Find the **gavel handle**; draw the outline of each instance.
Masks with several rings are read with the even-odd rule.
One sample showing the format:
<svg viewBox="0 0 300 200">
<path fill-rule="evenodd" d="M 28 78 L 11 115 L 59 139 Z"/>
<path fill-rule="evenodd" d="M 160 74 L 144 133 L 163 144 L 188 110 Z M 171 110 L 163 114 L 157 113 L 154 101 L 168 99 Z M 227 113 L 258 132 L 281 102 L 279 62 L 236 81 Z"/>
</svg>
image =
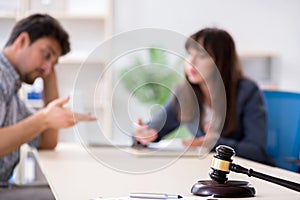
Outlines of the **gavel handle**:
<svg viewBox="0 0 300 200">
<path fill-rule="evenodd" d="M 283 186 L 296 191 L 300 192 L 300 184 L 282 179 L 271 176 L 258 172 L 257 172 L 252 169 L 248 169 L 236 164 L 232 163 L 230 167 L 230 170 L 238 173 L 242 173 L 247 175 L 250 177 L 252 176 L 258 178 Z"/>
</svg>

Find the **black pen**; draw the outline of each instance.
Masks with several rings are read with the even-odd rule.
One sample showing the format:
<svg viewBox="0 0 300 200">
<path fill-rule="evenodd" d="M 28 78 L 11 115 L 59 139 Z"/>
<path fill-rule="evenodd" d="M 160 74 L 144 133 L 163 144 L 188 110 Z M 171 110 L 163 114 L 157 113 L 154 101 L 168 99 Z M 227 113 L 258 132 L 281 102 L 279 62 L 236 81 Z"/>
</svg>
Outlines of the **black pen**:
<svg viewBox="0 0 300 200">
<path fill-rule="evenodd" d="M 130 198 L 134 198 L 147 199 L 179 199 L 183 197 L 180 195 L 169 194 L 159 193 L 130 193 Z"/>
</svg>

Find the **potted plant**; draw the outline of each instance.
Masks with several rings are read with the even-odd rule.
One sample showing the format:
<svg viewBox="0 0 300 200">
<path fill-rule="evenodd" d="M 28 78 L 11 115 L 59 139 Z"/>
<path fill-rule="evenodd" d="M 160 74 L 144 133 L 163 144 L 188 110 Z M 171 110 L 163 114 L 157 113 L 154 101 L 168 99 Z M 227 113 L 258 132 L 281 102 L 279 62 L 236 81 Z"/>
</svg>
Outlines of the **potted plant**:
<svg viewBox="0 0 300 200">
<path fill-rule="evenodd" d="M 164 50 L 157 48 L 152 47 L 147 49 L 140 54 L 136 55 L 132 58 L 131 64 L 121 70 L 120 71 L 119 77 L 121 81 L 125 87 L 130 93 L 142 103 L 151 104 L 159 104 L 161 105 L 165 103 L 169 97 L 173 88 L 182 78 L 182 74 L 180 70 L 180 66 L 182 66 L 182 59 L 178 59 L 174 60 L 175 55 L 172 54 Z M 173 61 L 169 59 L 173 57 Z"/>
</svg>

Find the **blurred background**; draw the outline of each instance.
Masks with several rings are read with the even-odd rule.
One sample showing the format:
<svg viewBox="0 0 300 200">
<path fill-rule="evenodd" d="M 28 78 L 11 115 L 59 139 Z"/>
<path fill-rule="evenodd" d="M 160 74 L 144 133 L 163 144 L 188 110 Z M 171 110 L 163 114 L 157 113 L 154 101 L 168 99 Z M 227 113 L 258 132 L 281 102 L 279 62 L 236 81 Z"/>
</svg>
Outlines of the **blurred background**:
<svg viewBox="0 0 300 200">
<path fill-rule="evenodd" d="M 92 51 L 104 41 L 118 34 L 140 28 L 159 28 L 174 31 L 187 37 L 193 33 L 205 27 L 217 27 L 227 30 L 234 38 L 245 74 L 258 82 L 261 88 L 276 89 L 300 92 L 300 62 L 299 58 L 300 52 L 300 23 L 296 20 L 300 18 L 300 1 L 295 0 L 190 0 L 86 0 L 0 0 L 0 45 L 3 47 L 15 22 L 25 16 L 38 12 L 51 14 L 59 20 L 69 33 L 73 51 L 68 55 L 62 58 L 56 67 L 59 81 L 60 96 L 64 97 L 68 95 L 81 97 L 81 91 L 75 91 L 74 86 L 76 78 L 82 64 L 88 65 L 92 70 L 103 71 L 106 64 L 99 58 L 95 57 L 87 59 Z M 85 112 L 94 109 L 100 121 L 87 125 L 77 126 L 77 130 L 86 130 L 84 135 L 79 136 L 88 142 L 99 143 L 103 142 L 103 136 L 116 141 L 129 142 L 131 138 L 127 135 L 123 135 L 113 122 L 112 107 L 121 109 L 128 106 L 120 99 L 116 99 L 113 106 L 111 97 L 114 81 L 119 72 L 111 71 L 103 76 L 94 94 L 100 99 L 92 105 L 82 97 L 82 101 L 77 101 L 76 110 Z M 19 94 L 36 108 L 41 107 L 41 81 L 37 81 L 34 86 L 24 85 Z M 77 140 L 74 128 L 62 130 L 61 141 L 72 141 Z M 147 111 L 137 104 L 136 112 L 142 117 L 147 115 Z M 135 61 L 128 59 L 123 62 L 119 59 L 118 64 L 122 66 L 129 66 Z M 99 134 L 99 122 L 103 129 Z M 142 57 L 148 56 L 148 52 L 144 52 Z M 124 126 L 132 127 L 132 123 Z M 120 118 L 122 118 L 122 112 L 119 112 Z M 88 83 L 89 77 L 86 77 Z"/>
</svg>

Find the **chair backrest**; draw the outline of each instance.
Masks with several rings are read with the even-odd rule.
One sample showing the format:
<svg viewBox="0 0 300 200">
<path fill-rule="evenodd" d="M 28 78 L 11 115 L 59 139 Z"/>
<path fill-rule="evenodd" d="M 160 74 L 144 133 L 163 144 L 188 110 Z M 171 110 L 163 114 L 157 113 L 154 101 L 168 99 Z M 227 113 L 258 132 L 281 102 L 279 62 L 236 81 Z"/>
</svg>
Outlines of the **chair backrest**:
<svg viewBox="0 0 300 200">
<path fill-rule="evenodd" d="M 299 159 L 300 145 L 300 93 L 295 93 L 279 91 L 263 91 L 267 108 L 268 125 L 267 146 L 267 150 L 270 155 L 273 159 L 278 167 L 293 171 L 298 172 L 299 168 L 297 165 L 287 161 L 292 158 L 295 159 Z"/>
</svg>

